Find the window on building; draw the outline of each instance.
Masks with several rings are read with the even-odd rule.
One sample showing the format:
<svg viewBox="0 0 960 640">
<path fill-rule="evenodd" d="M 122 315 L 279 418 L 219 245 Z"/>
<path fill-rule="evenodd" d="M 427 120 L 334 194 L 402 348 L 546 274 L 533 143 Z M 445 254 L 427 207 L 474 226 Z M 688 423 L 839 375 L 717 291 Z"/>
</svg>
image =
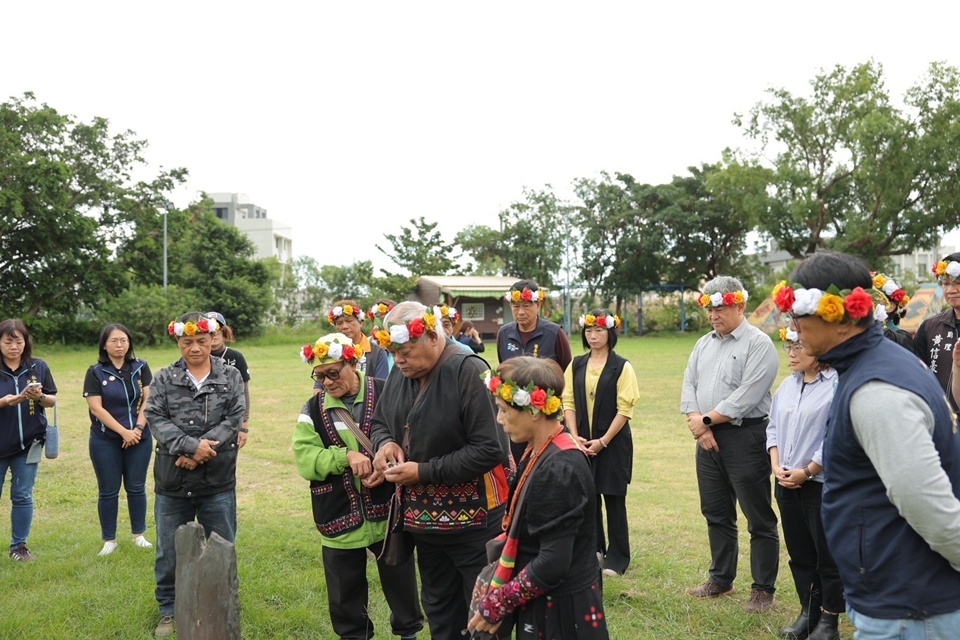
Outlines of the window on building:
<svg viewBox="0 0 960 640">
<path fill-rule="evenodd" d="M 917 267 L 917 273 L 920 274 L 926 274 L 927 270 L 927 264 L 923 262 L 918 262 Z"/>
<path fill-rule="evenodd" d="M 214 212 L 217 218 L 223 220 L 228 220 L 227 207 L 215 207 Z"/>
</svg>

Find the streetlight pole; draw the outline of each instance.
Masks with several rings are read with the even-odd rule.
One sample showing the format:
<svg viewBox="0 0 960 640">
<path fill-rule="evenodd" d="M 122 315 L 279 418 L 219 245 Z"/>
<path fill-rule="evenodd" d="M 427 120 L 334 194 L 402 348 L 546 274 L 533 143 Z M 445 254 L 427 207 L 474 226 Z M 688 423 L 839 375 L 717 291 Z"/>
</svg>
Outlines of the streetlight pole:
<svg viewBox="0 0 960 640">
<path fill-rule="evenodd" d="M 167 220 L 173 208 L 173 204 L 170 200 L 165 200 L 161 203 L 165 210 L 163 222 L 163 287 L 164 293 L 166 296 L 168 280 L 168 239 L 167 228 L 168 224 Z"/>
</svg>

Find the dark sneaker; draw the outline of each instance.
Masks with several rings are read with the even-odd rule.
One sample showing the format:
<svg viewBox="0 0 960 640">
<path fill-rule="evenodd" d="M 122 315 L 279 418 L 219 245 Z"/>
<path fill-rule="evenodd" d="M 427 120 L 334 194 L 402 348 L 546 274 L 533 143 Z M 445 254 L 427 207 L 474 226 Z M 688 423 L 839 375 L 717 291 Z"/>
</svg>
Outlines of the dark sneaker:
<svg viewBox="0 0 960 640">
<path fill-rule="evenodd" d="M 771 609 L 774 604 L 774 595 L 763 590 L 753 589 L 749 600 L 744 606 L 746 612 L 751 613 L 762 613 Z"/>
<path fill-rule="evenodd" d="M 686 591 L 687 595 L 697 598 L 714 598 L 733 593 L 734 587 L 725 588 L 710 580 L 703 584 Z"/>
<path fill-rule="evenodd" d="M 155 631 L 155 637 L 167 637 L 172 636 L 175 632 L 175 620 L 174 616 L 162 616 Z"/>
<path fill-rule="evenodd" d="M 20 562 L 29 562 L 34 561 L 34 558 L 24 543 L 22 543 L 10 550 L 9 557 Z"/>
</svg>

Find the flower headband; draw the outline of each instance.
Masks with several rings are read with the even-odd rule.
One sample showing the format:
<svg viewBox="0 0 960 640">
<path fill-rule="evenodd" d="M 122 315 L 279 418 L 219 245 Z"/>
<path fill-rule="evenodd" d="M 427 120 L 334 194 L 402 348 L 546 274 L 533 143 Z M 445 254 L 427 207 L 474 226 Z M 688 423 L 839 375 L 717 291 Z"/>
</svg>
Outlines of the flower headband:
<svg viewBox="0 0 960 640">
<path fill-rule="evenodd" d="M 491 394 L 517 409 L 526 410 L 535 415 L 542 413 L 545 417 L 561 419 L 562 400 L 555 393 L 553 389 L 542 389 L 535 385 L 532 381 L 522 388 L 514 380 L 500 378 L 495 370 L 487 370 L 481 377 L 485 385 Z"/>
<path fill-rule="evenodd" d="M 847 318 L 854 320 L 862 319 L 872 313 L 874 309 L 873 299 L 861 286 L 852 290 L 840 290 L 833 284 L 825 291 L 815 288 L 805 289 L 798 285 L 790 286 L 784 280 L 776 285 L 771 295 L 778 309 L 784 313 L 791 313 L 796 316 L 818 315 L 828 323 L 838 323 Z"/>
<path fill-rule="evenodd" d="M 732 306 L 744 303 L 748 300 L 748 293 L 745 289 L 733 292 L 717 292 L 709 295 L 705 294 L 701 295 L 698 300 L 698 305 L 704 308 L 727 306 Z"/>
<path fill-rule="evenodd" d="M 450 319 L 451 322 L 455 324 L 457 321 L 460 315 L 454 307 L 450 307 L 446 305 L 442 305 L 444 306 L 439 307 L 439 312 L 438 317 L 441 319 L 445 317 Z"/>
<path fill-rule="evenodd" d="M 212 334 L 220 329 L 220 325 L 216 320 L 207 318 L 200 318 L 197 322 L 189 321 L 185 322 L 171 321 L 168 325 L 167 330 L 169 335 L 179 337 L 186 336 L 190 337 L 200 333 L 207 333 Z"/>
<path fill-rule="evenodd" d="M 361 324 L 363 321 L 363 311 L 357 306 L 348 304 L 341 306 L 337 306 L 330 310 L 327 317 L 330 324 L 335 324 L 335 319 L 345 315 L 348 316 L 355 316 Z"/>
<path fill-rule="evenodd" d="M 388 329 L 382 329 L 376 332 L 374 336 L 380 346 L 384 348 L 395 348 L 410 341 L 414 343 L 423 336 L 426 331 L 435 331 L 436 323 L 441 311 L 440 307 L 434 306 L 432 310 L 428 309 L 422 317 L 412 319 L 405 324 L 393 324 Z"/>
<path fill-rule="evenodd" d="M 944 275 L 947 275 L 952 278 L 956 278 L 960 277 L 960 262 L 954 261 L 949 262 L 943 261 L 939 261 L 932 267 L 932 271 L 938 278 Z"/>
<path fill-rule="evenodd" d="M 388 312 L 394 308 L 393 304 L 388 306 L 388 305 L 384 303 L 377 303 L 367 312 L 367 316 L 371 319 L 381 318 L 385 316 Z"/>
<path fill-rule="evenodd" d="M 356 363 L 364 356 L 363 350 L 353 344 L 351 339 L 339 332 L 321 337 L 314 345 L 308 344 L 303 346 L 300 351 L 300 357 L 305 363 L 314 367 L 341 361 Z"/>
<path fill-rule="evenodd" d="M 505 297 L 508 302 L 518 303 L 522 301 L 543 301 L 546 297 L 545 291 L 542 288 L 535 291 L 525 288 L 522 290 L 512 289 L 505 293 Z"/>
<path fill-rule="evenodd" d="M 873 275 L 873 284 L 874 290 L 880 294 L 879 297 L 883 298 L 876 306 L 875 314 L 875 319 L 881 322 L 885 322 L 891 312 L 901 315 L 906 314 L 906 307 L 910 300 L 910 298 L 902 287 L 893 280 L 880 273 Z M 888 311 L 888 301 L 892 308 Z"/>
<path fill-rule="evenodd" d="M 620 327 L 622 323 L 618 315 L 596 316 L 589 314 L 579 316 L 579 324 L 580 328 L 597 326 L 603 328 L 612 329 Z"/>
<path fill-rule="evenodd" d="M 795 343 L 799 342 L 799 333 L 793 329 L 787 328 L 779 328 L 779 334 L 780 340 L 787 343 Z"/>
</svg>

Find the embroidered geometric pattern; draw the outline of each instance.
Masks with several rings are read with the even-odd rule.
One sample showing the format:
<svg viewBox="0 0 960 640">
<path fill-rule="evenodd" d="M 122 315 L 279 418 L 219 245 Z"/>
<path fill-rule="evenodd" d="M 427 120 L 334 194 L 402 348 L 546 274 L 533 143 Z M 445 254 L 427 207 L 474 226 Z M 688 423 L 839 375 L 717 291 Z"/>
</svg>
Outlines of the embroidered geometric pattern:
<svg viewBox="0 0 960 640">
<path fill-rule="evenodd" d="M 546 593 L 547 589 L 538 584 L 525 566 L 515 578 L 498 589 L 492 587 L 478 607 L 478 611 L 487 622 L 494 624 L 498 622 L 517 608 Z"/>
</svg>

